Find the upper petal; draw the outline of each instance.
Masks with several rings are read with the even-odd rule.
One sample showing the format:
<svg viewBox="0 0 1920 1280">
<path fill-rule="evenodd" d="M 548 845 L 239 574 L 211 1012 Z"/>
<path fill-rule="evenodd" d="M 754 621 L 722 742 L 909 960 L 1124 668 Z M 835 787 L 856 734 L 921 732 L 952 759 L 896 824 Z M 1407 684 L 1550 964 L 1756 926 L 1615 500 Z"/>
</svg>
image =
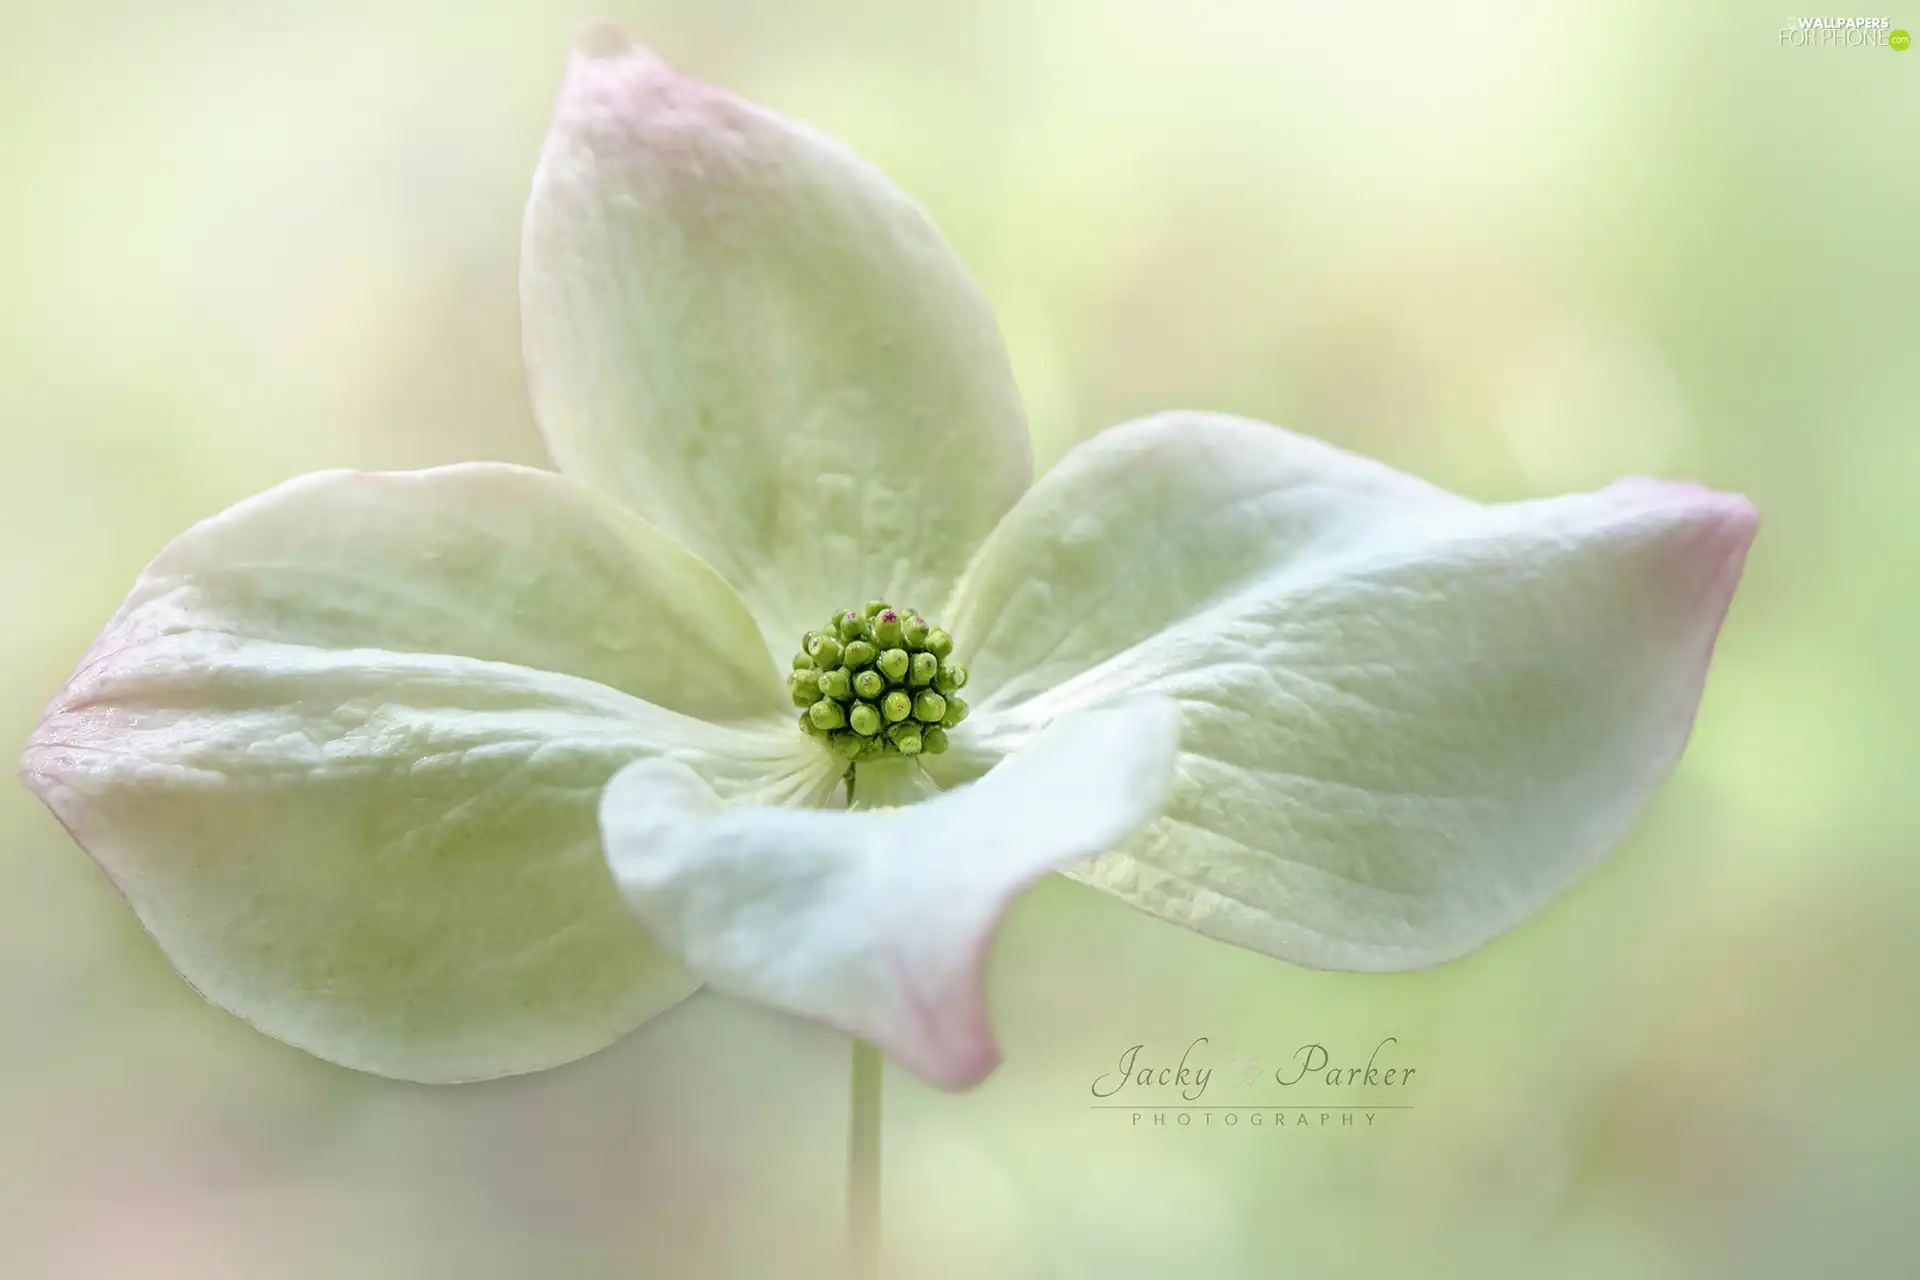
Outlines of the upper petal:
<svg viewBox="0 0 1920 1280">
<path fill-rule="evenodd" d="M 633 908 L 661 944 L 714 986 L 822 1021 L 878 1045 L 897 1061 L 945 1088 L 977 1084 L 1000 1060 L 987 1019 L 982 982 L 985 955 L 999 919 L 1015 895 L 1050 869 L 1113 847 L 1138 832 L 1160 807 L 1173 761 L 1177 718 L 1166 700 L 1144 697 L 1082 713 L 1048 731 L 979 781 L 911 807 L 812 812 L 725 803 L 701 777 L 670 761 L 642 761 L 621 772 L 607 787 L 601 810 L 603 834 L 616 879 Z"/>
<path fill-rule="evenodd" d="M 1711 650 L 1757 522 L 1746 500 L 1690 486 L 1631 480 L 1588 495 L 1486 507 L 1280 428 L 1215 415 L 1171 414 L 1114 429 L 1085 444 L 1042 480 L 990 539 L 944 612 L 973 674 L 974 715 L 953 733 L 954 751 L 927 766 L 948 782 L 987 766 L 1057 716 L 1125 689 L 1159 690 L 1181 702 L 1184 724 L 1178 777 L 1164 817 L 1131 845 L 1074 874 L 1146 909 L 1224 939 L 1310 965 L 1375 970 L 1429 965 L 1461 954 L 1522 920 L 1602 857 L 1622 836 L 1685 745 Z"/>
<path fill-rule="evenodd" d="M 298 479 L 194 527 L 160 553 L 49 710 L 21 760 L 21 774 L 104 869 L 181 972 L 208 998 L 272 1035 L 345 1065 L 417 1080 L 472 1079 L 537 1069 L 589 1053 L 685 995 L 694 981 L 654 948 L 620 905 L 600 855 L 594 809 L 604 780 L 637 757 L 671 753 L 730 794 L 784 795 L 832 787 L 778 707 L 772 663 L 743 608 L 713 572 L 629 514 L 548 472 L 470 465 L 400 476 L 334 473 Z M 723 728 L 684 712 L 736 721 Z"/>
<path fill-rule="evenodd" d="M 821 133 L 677 73 L 612 29 L 595 28 L 579 44 L 566 77 L 525 214 L 521 275 L 524 345 L 536 417 L 562 469 L 621 498 L 719 569 L 737 587 L 777 646 L 789 645 L 830 611 L 873 596 L 929 603 L 943 596 L 975 547 L 1031 480 L 1024 417 L 999 334 L 983 299 L 935 228 L 884 176 Z"/>
</svg>

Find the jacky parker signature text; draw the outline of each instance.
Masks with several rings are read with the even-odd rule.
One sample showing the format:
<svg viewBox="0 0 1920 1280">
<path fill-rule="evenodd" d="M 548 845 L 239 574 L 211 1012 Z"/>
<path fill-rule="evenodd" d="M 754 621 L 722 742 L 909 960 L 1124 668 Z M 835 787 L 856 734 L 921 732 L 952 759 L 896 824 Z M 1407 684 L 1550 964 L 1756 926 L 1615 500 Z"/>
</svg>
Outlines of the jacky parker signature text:
<svg viewBox="0 0 1920 1280">
<path fill-rule="evenodd" d="M 1133 1045 L 1120 1054 L 1115 1069 L 1094 1079 L 1091 1093 L 1101 1100 L 1112 1099 L 1132 1087 L 1136 1092 L 1173 1088 L 1181 1099 L 1191 1104 L 1203 1098 L 1215 1074 L 1208 1060 L 1208 1037 L 1200 1037 L 1191 1042 L 1177 1060 L 1153 1058 L 1144 1044 Z M 1397 1046 L 1397 1037 L 1387 1037 L 1377 1043 L 1365 1059 L 1336 1060 L 1331 1050 L 1317 1041 L 1302 1045 L 1270 1073 L 1274 1083 L 1288 1089 L 1307 1081 L 1332 1087 L 1406 1088 L 1417 1069 L 1395 1062 L 1391 1046 Z M 1240 1084 L 1257 1084 L 1263 1075 L 1255 1061 L 1243 1051 L 1234 1057 Z"/>
</svg>

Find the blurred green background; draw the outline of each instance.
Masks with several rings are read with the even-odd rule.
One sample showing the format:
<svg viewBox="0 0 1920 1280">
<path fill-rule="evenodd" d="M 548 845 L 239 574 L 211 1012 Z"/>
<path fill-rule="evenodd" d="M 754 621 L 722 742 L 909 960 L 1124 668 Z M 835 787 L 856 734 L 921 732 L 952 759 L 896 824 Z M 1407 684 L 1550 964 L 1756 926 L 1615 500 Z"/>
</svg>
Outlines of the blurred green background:
<svg viewBox="0 0 1920 1280">
<path fill-rule="evenodd" d="M 1684 764 L 1616 859 L 1528 927 L 1443 970 L 1388 979 L 1314 973 L 1205 941 L 1058 882 L 1016 909 L 990 975 L 1008 1064 L 976 1094 L 953 1098 L 889 1076 L 886 1193 L 891 1266 L 897 1276 L 1810 1275 L 1912 1267 L 1920 1186 L 1915 627 L 1920 620 L 1918 51 L 1783 48 L 1768 6 L 1380 6 L 1108 0 L 944 4 L 611 1 L 604 10 L 695 74 L 822 125 L 876 161 L 930 209 L 995 302 L 1029 400 L 1042 466 L 1099 427 L 1163 407 L 1215 407 L 1290 424 L 1484 499 L 1541 495 L 1650 471 L 1750 493 L 1765 517 Z M 477 457 L 546 463 L 524 401 L 514 292 L 518 216 L 578 10 L 555 2 L 4 2 L 0 17 L 0 744 L 17 744 L 148 557 L 183 527 L 283 478 L 319 467 L 408 468 Z M 30 1277 L 831 1275 L 840 1228 L 845 1042 L 718 997 L 698 997 L 603 1055 L 537 1078 L 439 1091 L 351 1075 L 255 1035 L 177 980 L 110 888 L 22 788 L 0 787 L 0 1275 Z M 1223 1097 L 1230 1054 L 1273 1067 L 1310 1040 L 1348 1056 L 1391 1034 L 1419 1083 L 1369 1131 L 1148 1127 L 1090 1106 L 1089 1084 L 1135 1042 L 1164 1059 L 1205 1035 Z"/>
</svg>

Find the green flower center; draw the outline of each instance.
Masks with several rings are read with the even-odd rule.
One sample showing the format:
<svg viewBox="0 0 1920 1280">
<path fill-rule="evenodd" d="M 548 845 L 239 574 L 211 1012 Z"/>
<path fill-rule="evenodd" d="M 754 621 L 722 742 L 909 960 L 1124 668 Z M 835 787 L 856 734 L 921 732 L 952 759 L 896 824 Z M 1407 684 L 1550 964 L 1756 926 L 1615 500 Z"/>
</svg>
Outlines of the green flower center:
<svg viewBox="0 0 1920 1280">
<path fill-rule="evenodd" d="M 945 752 L 948 745 L 946 730 L 962 722 L 968 707 L 957 695 L 968 679 L 965 667 L 950 661 L 953 638 L 911 609 L 894 609 L 883 601 L 871 601 L 863 609 L 838 612 L 823 629 L 807 632 L 793 660 L 787 688 L 800 711 L 799 727 L 848 761 Z"/>
</svg>

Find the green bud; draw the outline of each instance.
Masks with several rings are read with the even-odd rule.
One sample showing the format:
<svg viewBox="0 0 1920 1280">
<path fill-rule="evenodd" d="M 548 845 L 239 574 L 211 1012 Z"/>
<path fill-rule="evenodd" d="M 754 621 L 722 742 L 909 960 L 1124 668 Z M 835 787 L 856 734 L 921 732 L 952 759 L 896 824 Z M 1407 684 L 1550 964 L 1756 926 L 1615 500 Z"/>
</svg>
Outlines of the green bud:
<svg viewBox="0 0 1920 1280">
<path fill-rule="evenodd" d="M 806 632 L 787 679 L 789 693 L 799 712 L 799 728 L 848 761 L 942 753 L 950 748 L 945 728 L 959 723 L 968 710 L 955 694 L 967 681 L 966 668 L 946 660 L 953 647 L 952 637 L 910 608 L 894 608 L 882 600 L 870 600 L 861 609 L 834 613 L 824 628 Z"/>
<path fill-rule="evenodd" d="M 789 675 L 788 686 L 791 698 L 795 705 L 803 708 L 808 707 L 819 700 L 822 695 L 816 674 L 810 670 L 796 670 Z"/>
<path fill-rule="evenodd" d="M 839 663 L 842 653 L 842 645 L 836 638 L 824 635 L 815 637 L 808 650 L 816 665 L 821 668 L 831 668 Z"/>
</svg>

